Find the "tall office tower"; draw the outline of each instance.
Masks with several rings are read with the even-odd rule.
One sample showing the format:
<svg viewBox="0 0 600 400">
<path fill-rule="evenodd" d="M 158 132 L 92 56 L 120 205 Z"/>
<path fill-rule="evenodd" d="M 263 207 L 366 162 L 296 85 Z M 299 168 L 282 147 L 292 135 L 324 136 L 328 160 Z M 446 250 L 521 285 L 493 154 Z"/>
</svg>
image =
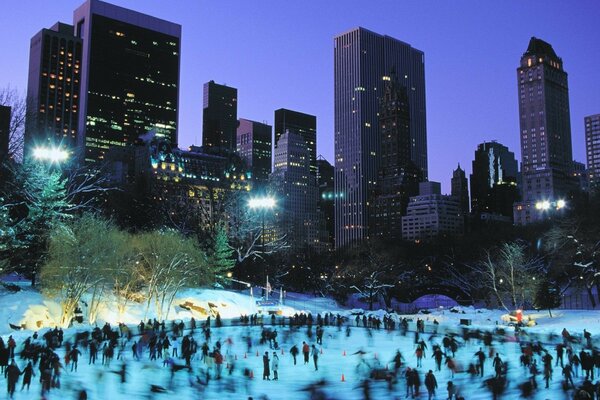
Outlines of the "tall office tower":
<svg viewBox="0 0 600 400">
<path fill-rule="evenodd" d="M 252 178 L 259 186 L 268 182 L 271 171 L 272 155 L 272 127 L 269 125 L 245 119 L 240 119 L 237 129 L 237 150 L 239 157 L 243 159 L 252 173 Z"/>
<path fill-rule="evenodd" d="M 271 184 L 278 196 L 278 209 L 279 209 L 277 226 L 278 236 L 286 235 L 286 240 L 293 249 L 298 250 L 307 247 L 317 247 L 319 243 L 318 238 L 318 228 L 317 207 L 318 189 L 315 178 L 310 171 L 310 152 L 303 137 L 293 132 L 287 130 L 279 139 L 275 148 L 274 159 L 274 168 L 271 178 Z"/>
<path fill-rule="evenodd" d="M 10 131 L 11 107 L 2 105 L 0 105 L 0 164 L 5 161 L 8 156 L 9 151 Z"/>
<path fill-rule="evenodd" d="M 459 202 L 462 215 L 467 216 L 469 213 L 469 199 L 468 184 L 465 172 L 458 163 L 457 169 L 453 171 L 453 175 L 451 181 L 451 195 L 457 198 Z"/>
<path fill-rule="evenodd" d="M 586 148 L 588 177 L 590 189 L 595 190 L 600 189 L 600 114 L 595 114 L 584 118 L 585 126 Z"/>
<path fill-rule="evenodd" d="M 375 188 L 369 203 L 370 237 L 377 237 L 381 239 L 402 239 L 402 217 L 406 212 L 406 208 L 410 197 L 418 194 L 418 186 L 421 179 L 420 171 L 411 160 L 410 114 L 407 91 L 406 87 L 399 85 L 393 69 L 389 79 L 385 81 L 383 96 L 380 96 L 378 118 L 380 133 L 380 164 Z"/>
<path fill-rule="evenodd" d="M 34 148 L 40 146 L 58 146 L 74 151 L 77 143 L 78 123 L 80 116 L 80 86 L 82 59 L 82 40 L 74 36 L 74 29 L 72 25 L 58 22 L 49 29 L 43 29 L 31 38 L 30 46 L 28 86 L 27 93 L 27 106 L 26 125 L 24 141 L 24 157 L 30 156 Z"/>
<path fill-rule="evenodd" d="M 277 144 L 279 137 L 289 130 L 302 136 L 306 143 L 310 153 L 310 169 L 312 174 L 316 176 L 317 171 L 316 140 L 316 116 L 281 108 L 275 111 L 275 119 L 274 123 L 275 135 L 275 146 Z"/>
<path fill-rule="evenodd" d="M 319 196 L 317 205 L 319 212 L 319 217 L 320 223 L 319 228 L 320 232 L 319 237 L 320 242 L 327 245 L 328 249 L 333 249 L 335 244 L 334 239 L 334 199 L 335 195 L 334 190 L 334 167 L 325 159 L 321 155 L 317 160 L 317 183 L 319 190 Z"/>
<path fill-rule="evenodd" d="M 202 142 L 205 151 L 224 154 L 230 154 L 236 151 L 238 119 L 237 118 L 237 89 L 223 85 L 218 84 L 211 80 L 204 84 L 203 93 L 203 125 Z"/>
<path fill-rule="evenodd" d="M 562 59 L 557 56 L 551 45 L 533 36 L 526 51 L 521 58 L 520 65 L 517 72 L 519 99 L 520 133 L 522 161 L 522 187 L 523 201 L 514 205 L 515 224 L 526 224 L 544 219 L 551 214 L 555 204 L 564 199 L 575 185 L 570 173 L 572 162 L 572 151 L 567 74 L 564 70 Z M 552 205 L 551 209 L 535 207 L 538 202 L 545 202 Z"/>
<path fill-rule="evenodd" d="M 423 178 L 427 178 L 427 161 L 425 99 L 424 54 L 410 45 L 390 37 L 377 34 L 362 28 L 357 28 L 334 38 L 335 150 L 335 191 L 338 195 L 335 206 L 336 247 L 343 247 L 368 236 L 369 216 L 368 208 L 369 196 L 376 187 L 380 161 L 380 149 L 379 98 L 384 92 L 385 83 L 390 79 L 391 72 L 395 71 L 400 85 L 407 88 L 410 125 L 411 160 L 420 168 Z"/>
<path fill-rule="evenodd" d="M 495 141 L 480 143 L 475 152 L 470 179 L 471 197 L 471 212 L 478 218 L 483 214 L 497 214 L 512 218 L 513 203 L 518 200 L 518 190 L 517 186 L 518 164 L 513 153 L 505 146 Z"/>
<path fill-rule="evenodd" d="M 75 35 L 83 40 L 80 104 L 78 134 L 78 143 L 85 151 L 85 162 L 97 162 L 102 160 L 107 149 L 113 146 L 124 146 L 132 143 L 141 135 L 152 130 L 159 136 L 176 146 L 177 140 L 181 25 L 176 24 L 97 0 L 88 0 L 74 12 Z"/>
</svg>

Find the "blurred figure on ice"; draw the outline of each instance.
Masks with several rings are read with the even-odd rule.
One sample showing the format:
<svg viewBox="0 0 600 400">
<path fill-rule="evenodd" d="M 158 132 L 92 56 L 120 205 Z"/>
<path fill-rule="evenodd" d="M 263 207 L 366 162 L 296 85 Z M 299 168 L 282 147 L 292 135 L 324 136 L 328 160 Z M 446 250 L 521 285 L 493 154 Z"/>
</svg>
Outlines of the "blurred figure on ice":
<svg viewBox="0 0 600 400">
<path fill-rule="evenodd" d="M 425 385 L 427 389 L 428 393 L 429 399 L 430 400 L 435 396 L 435 390 L 436 390 L 438 386 L 437 381 L 434 375 L 432 369 L 431 371 L 430 369 L 425 378 Z"/>
<path fill-rule="evenodd" d="M 13 359 L 10 364 L 4 372 L 4 375 L 7 380 L 7 389 L 9 398 L 13 399 L 15 390 L 21 372 Z"/>
<path fill-rule="evenodd" d="M 269 364 L 270 360 L 268 355 L 268 351 L 265 351 L 265 353 L 263 356 L 263 380 L 270 380 L 270 366 Z"/>
<path fill-rule="evenodd" d="M 276 352 L 273 352 L 272 362 L 271 366 L 273 371 L 274 376 L 274 380 L 278 380 L 278 375 L 279 359 Z"/>
</svg>

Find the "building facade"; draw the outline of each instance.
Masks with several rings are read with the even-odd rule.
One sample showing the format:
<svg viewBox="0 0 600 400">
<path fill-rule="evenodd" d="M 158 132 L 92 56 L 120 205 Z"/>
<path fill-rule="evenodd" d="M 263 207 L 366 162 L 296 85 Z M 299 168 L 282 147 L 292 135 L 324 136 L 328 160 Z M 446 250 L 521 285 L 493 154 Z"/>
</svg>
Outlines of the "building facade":
<svg viewBox="0 0 600 400">
<path fill-rule="evenodd" d="M 29 157 L 35 147 L 60 147 L 71 151 L 75 151 L 79 129 L 78 124 L 81 113 L 80 104 L 80 93 L 82 58 L 82 39 L 74 36 L 74 26 L 58 22 L 49 29 L 43 29 L 31 38 L 30 46 L 27 98 L 27 110 L 24 143 L 24 157 Z"/>
<path fill-rule="evenodd" d="M 557 203 L 566 198 L 575 185 L 571 174 L 572 152 L 568 84 L 567 74 L 563 67 L 562 59 L 558 57 L 550 44 L 532 36 L 526 51 L 521 58 L 517 73 L 519 101 L 519 113 L 522 165 L 522 201 L 514 205 L 514 219 L 516 224 L 526 224 L 542 220 L 551 215 L 554 207 L 545 210 L 534 206 L 541 202 Z"/>
<path fill-rule="evenodd" d="M 320 247 L 318 234 L 319 224 L 317 208 L 317 203 L 319 190 L 315 178 L 310 171 L 310 152 L 304 138 L 296 133 L 288 131 L 279 137 L 274 154 L 274 169 L 270 180 L 272 190 L 277 194 L 279 211 L 277 217 L 277 236 L 281 237 L 285 235 L 287 242 L 292 250 L 300 250 L 307 247 Z"/>
<path fill-rule="evenodd" d="M 402 217 L 402 239 L 409 241 L 419 241 L 437 237 L 443 235 L 461 235 L 464 231 L 464 218 L 461 213 L 459 200 L 453 196 L 441 195 L 440 183 L 434 182 L 423 182 L 419 184 L 419 195 L 410 198 L 406 216 Z"/>
<path fill-rule="evenodd" d="M 335 196 L 334 187 L 334 168 L 327 160 L 320 156 L 317 160 L 317 182 L 319 193 L 318 201 L 317 205 L 319 214 L 319 240 L 322 244 L 326 244 L 329 251 L 335 247 L 334 234 L 334 200 Z"/>
<path fill-rule="evenodd" d="M 113 146 L 125 146 L 134 142 L 141 135 L 153 130 L 158 137 L 166 138 L 173 146 L 177 143 L 181 25 L 173 23 L 97 0 L 88 0 L 74 12 L 75 36 L 82 40 L 82 60 L 79 120 L 78 127 L 78 144 L 85 152 L 85 162 L 98 162 L 103 160 L 106 150 Z"/>
<path fill-rule="evenodd" d="M 388 80 L 386 79 L 383 93 L 380 98 L 378 116 L 380 135 L 380 162 L 376 186 L 369 202 L 370 220 L 369 237 L 390 240 L 402 239 L 402 218 L 406 213 L 406 209 L 410 197 L 418 194 L 418 185 L 421 179 L 420 171 L 411 160 L 410 111 L 407 92 L 407 88 L 399 84 L 395 73 L 393 70 Z"/>
<path fill-rule="evenodd" d="M 335 204 L 336 247 L 341 248 L 368 237 L 369 218 L 368 199 L 376 188 L 380 162 L 380 137 L 379 110 L 380 98 L 383 94 L 386 81 L 390 80 L 391 73 L 395 72 L 401 85 L 407 88 L 410 125 L 411 160 L 421 170 L 423 178 L 427 176 L 427 159 L 425 102 L 424 54 L 407 43 L 360 28 L 335 36 L 334 43 L 334 66 L 335 130 L 334 134 L 335 158 L 335 191 L 338 195 Z"/>
<path fill-rule="evenodd" d="M 513 210 L 513 205 L 518 199 L 519 194 L 517 185 L 518 171 L 518 164 L 513 153 L 505 146 L 495 141 L 480 143 L 475 152 L 472 164 L 472 173 L 470 177 L 471 199 L 471 212 L 478 218 L 483 214 L 496 214 L 512 218 Z"/>
<path fill-rule="evenodd" d="M 203 85 L 203 120 L 202 143 L 205 150 L 214 153 L 232 153 L 236 151 L 237 141 L 237 129 L 238 125 L 237 110 L 237 89 L 232 87 L 218 84 L 211 80 Z"/>
<path fill-rule="evenodd" d="M 275 141 L 274 142 L 275 146 L 276 146 L 280 136 L 289 130 L 302 136 L 306 143 L 310 154 L 310 169 L 312 174 L 316 176 L 317 170 L 317 165 L 316 126 L 317 122 L 315 116 L 282 108 L 275 111 L 274 130 Z"/>
<path fill-rule="evenodd" d="M 247 166 L 252 173 L 252 178 L 257 186 L 264 185 L 268 182 L 271 171 L 272 163 L 272 128 L 270 125 L 240 118 L 237 129 L 237 152 L 240 158 L 245 161 Z"/>
<path fill-rule="evenodd" d="M 591 190 L 598 190 L 600 187 L 600 114 L 584 117 L 586 146 L 587 166 L 589 186 Z"/>
<path fill-rule="evenodd" d="M 457 169 L 453 171 L 453 174 L 451 180 L 451 195 L 457 199 L 458 199 L 460 206 L 461 214 L 466 217 L 469 213 L 469 198 L 468 183 L 465 172 L 458 163 Z"/>
</svg>

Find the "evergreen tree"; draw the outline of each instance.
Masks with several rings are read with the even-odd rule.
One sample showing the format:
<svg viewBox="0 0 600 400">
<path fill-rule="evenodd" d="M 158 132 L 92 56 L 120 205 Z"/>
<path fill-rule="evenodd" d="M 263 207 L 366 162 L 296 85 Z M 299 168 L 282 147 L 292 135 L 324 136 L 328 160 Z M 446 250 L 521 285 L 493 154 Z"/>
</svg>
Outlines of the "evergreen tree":
<svg viewBox="0 0 600 400">
<path fill-rule="evenodd" d="M 551 281 L 545 278 L 539 285 L 536 292 L 535 299 L 535 307 L 539 309 L 547 309 L 551 318 L 552 318 L 551 309 L 558 308 L 561 304 L 561 298 L 560 289 L 556 283 Z"/>
<path fill-rule="evenodd" d="M 208 266 L 214 273 L 216 278 L 234 267 L 235 262 L 233 258 L 233 251 L 229 244 L 226 229 L 222 224 L 216 227 L 215 236 L 212 247 L 209 252 L 208 259 Z"/>
</svg>

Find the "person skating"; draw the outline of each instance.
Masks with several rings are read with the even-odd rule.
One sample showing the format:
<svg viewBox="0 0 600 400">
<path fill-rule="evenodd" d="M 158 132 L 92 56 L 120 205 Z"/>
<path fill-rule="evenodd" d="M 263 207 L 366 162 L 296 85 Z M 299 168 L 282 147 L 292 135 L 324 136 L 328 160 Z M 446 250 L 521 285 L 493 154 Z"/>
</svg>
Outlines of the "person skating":
<svg viewBox="0 0 600 400">
<path fill-rule="evenodd" d="M 268 353 L 268 351 L 265 351 L 265 353 L 263 356 L 263 380 L 270 380 L 270 361 Z"/>
<path fill-rule="evenodd" d="M 279 362 L 279 358 L 276 352 L 273 352 L 273 355 L 271 363 L 271 368 L 273 372 L 274 376 L 274 380 L 278 380 L 278 372 Z"/>
<path fill-rule="evenodd" d="M 26 387 L 27 387 L 27 391 L 29 391 L 32 376 L 35 376 L 32 363 L 30 360 L 22 373 L 23 375 L 23 381 L 21 391 Z"/>
<path fill-rule="evenodd" d="M 71 362 L 71 372 L 75 370 L 76 371 L 77 371 L 78 363 L 78 358 L 81 354 L 81 353 L 77 347 L 75 345 L 69 353 L 69 357 Z"/>
<path fill-rule="evenodd" d="M 294 345 L 290 350 L 290 354 L 292 355 L 293 359 L 294 365 L 296 365 L 297 359 L 297 355 L 299 354 L 299 350 L 297 346 L 298 345 Z"/>
<path fill-rule="evenodd" d="M 4 374 L 7 379 L 7 389 L 9 398 L 13 399 L 15 390 L 21 372 L 13 359 L 10 364 L 6 369 Z"/>
<path fill-rule="evenodd" d="M 500 358 L 498 353 L 496 353 L 496 355 L 493 361 L 493 365 L 495 369 L 496 375 L 497 378 L 501 376 L 502 372 L 503 363 L 501 359 Z"/>
<path fill-rule="evenodd" d="M 425 378 L 425 385 L 427 389 L 428 393 L 429 399 L 430 400 L 434 397 L 435 393 L 435 389 L 436 390 L 438 386 L 437 381 L 434 375 L 432 369 L 431 371 L 430 369 Z"/>
<path fill-rule="evenodd" d="M 304 359 L 304 363 L 305 365 L 309 363 L 310 347 L 306 342 L 303 342 L 302 350 Z"/>
<path fill-rule="evenodd" d="M 478 352 L 475 353 L 476 358 L 477 356 L 478 363 L 478 367 L 480 376 L 483 377 L 484 375 L 484 366 L 486 357 L 485 352 L 484 353 L 481 347 Z"/>
<path fill-rule="evenodd" d="M 572 376 L 572 368 L 570 364 L 566 364 L 562 369 L 562 374 L 565 378 L 565 385 L 568 390 L 569 387 L 569 383 L 573 389 L 575 387 Z"/>
<path fill-rule="evenodd" d="M 316 371 L 318 371 L 318 364 L 319 352 L 315 345 L 313 343 L 312 348 L 312 354 L 315 370 Z"/>
</svg>

